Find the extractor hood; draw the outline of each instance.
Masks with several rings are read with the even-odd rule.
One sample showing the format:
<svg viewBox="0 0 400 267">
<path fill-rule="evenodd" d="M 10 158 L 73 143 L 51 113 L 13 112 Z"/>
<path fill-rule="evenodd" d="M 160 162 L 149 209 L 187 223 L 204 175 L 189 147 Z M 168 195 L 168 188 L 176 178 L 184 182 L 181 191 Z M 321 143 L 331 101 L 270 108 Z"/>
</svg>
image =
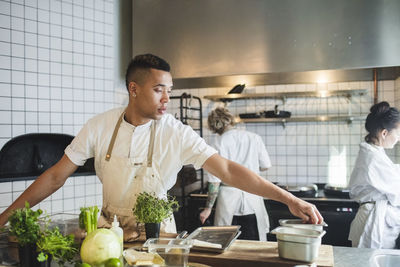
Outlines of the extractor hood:
<svg viewBox="0 0 400 267">
<path fill-rule="evenodd" d="M 369 74 L 373 68 L 392 71 L 392 67 L 400 66 L 400 0 L 338 0 L 332 1 L 310 0 L 213 0 L 192 1 L 182 0 L 133 0 L 133 55 L 144 53 L 154 53 L 164 58 L 170 62 L 176 87 L 181 87 L 191 82 L 207 84 L 212 83 L 217 86 L 230 86 L 239 82 L 230 82 L 225 85 L 221 77 L 232 78 L 242 75 L 263 76 L 255 81 L 275 80 L 279 77 L 284 78 L 286 73 L 305 73 L 322 70 L 352 70 Z"/>
</svg>

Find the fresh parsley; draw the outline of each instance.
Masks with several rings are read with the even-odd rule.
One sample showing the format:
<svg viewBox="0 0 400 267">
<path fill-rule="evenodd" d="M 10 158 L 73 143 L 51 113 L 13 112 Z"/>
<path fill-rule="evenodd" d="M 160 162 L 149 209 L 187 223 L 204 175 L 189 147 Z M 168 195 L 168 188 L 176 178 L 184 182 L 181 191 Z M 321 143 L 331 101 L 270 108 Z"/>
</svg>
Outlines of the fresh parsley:
<svg viewBox="0 0 400 267">
<path fill-rule="evenodd" d="M 167 199 L 161 199 L 156 197 L 154 193 L 151 194 L 146 192 L 142 193 L 138 194 L 136 201 L 135 207 L 133 208 L 133 212 L 138 222 L 143 223 L 159 223 L 170 216 L 172 212 L 177 210 L 179 207 L 179 205 L 175 198 L 167 195 Z"/>
<path fill-rule="evenodd" d="M 29 203 L 25 201 L 25 207 L 21 209 L 17 209 L 13 211 L 9 218 L 10 228 L 9 230 L 11 235 L 15 236 L 20 246 L 24 246 L 30 244 L 35 244 L 40 236 L 40 231 L 39 218 L 42 213 L 41 208 L 35 211 L 31 209 Z"/>
<path fill-rule="evenodd" d="M 37 243 L 37 248 L 40 252 L 37 258 L 39 262 L 46 261 L 51 254 L 53 260 L 55 260 L 60 266 L 64 266 L 66 262 L 74 263 L 74 258 L 77 254 L 78 250 L 78 246 L 74 240 L 74 235 L 70 234 L 71 235 L 63 236 L 59 230 L 57 226 L 53 229 L 44 231 L 40 237 Z"/>
</svg>

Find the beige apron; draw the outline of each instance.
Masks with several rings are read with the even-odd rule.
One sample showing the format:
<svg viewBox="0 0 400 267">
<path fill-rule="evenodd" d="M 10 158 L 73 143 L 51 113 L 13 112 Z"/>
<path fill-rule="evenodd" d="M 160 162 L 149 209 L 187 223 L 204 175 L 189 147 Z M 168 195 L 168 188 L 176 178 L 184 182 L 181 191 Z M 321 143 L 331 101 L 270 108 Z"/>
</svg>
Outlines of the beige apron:
<svg viewBox="0 0 400 267">
<path fill-rule="evenodd" d="M 97 175 L 103 183 L 103 205 L 101 215 L 98 223 L 98 227 L 110 227 L 115 213 L 117 216 L 121 226 L 124 230 L 124 241 L 132 241 L 138 239 L 141 231 L 143 233 L 143 227 L 137 223 L 132 210 L 136 202 L 137 194 L 144 192 L 155 193 L 159 198 L 166 197 L 166 191 L 162 180 L 159 174 L 159 170 L 152 161 L 155 130 L 156 126 L 156 122 L 152 120 L 150 138 L 147 156 L 142 162 L 135 162 L 132 158 L 120 157 L 115 155 L 111 155 L 119 128 L 122 122 L 125 112 L 123 112 L 120 117 L 115 127 L 108 149 L 106 157 L 101 160 L 100 168 L 97 172 Z M 162 222 L 160 231 L 176 233 L 175 223 L 173 215 Z"/>
</svg>

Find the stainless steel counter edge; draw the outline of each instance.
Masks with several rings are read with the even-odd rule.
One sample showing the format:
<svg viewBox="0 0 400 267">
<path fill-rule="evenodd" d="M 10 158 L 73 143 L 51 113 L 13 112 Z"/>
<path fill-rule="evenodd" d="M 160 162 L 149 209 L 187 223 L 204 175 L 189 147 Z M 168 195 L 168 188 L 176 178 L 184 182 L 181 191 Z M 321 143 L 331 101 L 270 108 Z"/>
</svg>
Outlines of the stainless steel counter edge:
<svg viewBox="0 0 400 267">
<path fill-rule="evenodd" d="M 380 249 L 358 248 L 333 246 L 334 258 L 334 267 L 353 267 L 357 266 L 370 267 L 375 267 L 373 260 L 374 255 L 381 254 L 400 255 L 400 250 L 390 249 Z"/>
</svg>

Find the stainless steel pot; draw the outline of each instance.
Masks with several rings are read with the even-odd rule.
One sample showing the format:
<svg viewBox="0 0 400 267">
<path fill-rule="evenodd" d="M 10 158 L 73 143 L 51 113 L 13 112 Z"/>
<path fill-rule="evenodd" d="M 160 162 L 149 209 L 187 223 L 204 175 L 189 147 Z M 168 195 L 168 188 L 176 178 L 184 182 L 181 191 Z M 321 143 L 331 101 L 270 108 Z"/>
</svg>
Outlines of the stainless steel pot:
<svg viewBox="0 0 400 267">
<path fill-rule="evenodd" d="M 281 226 L 270 232 L 277 236 L 279 257 L 287 259 L 302 261 L 307 262 L 313 262 L 318 256 L 322 236 L 325 235 L 326 231 L 318 231 L 314 230 L 291 227 Z"/>
</svg>

